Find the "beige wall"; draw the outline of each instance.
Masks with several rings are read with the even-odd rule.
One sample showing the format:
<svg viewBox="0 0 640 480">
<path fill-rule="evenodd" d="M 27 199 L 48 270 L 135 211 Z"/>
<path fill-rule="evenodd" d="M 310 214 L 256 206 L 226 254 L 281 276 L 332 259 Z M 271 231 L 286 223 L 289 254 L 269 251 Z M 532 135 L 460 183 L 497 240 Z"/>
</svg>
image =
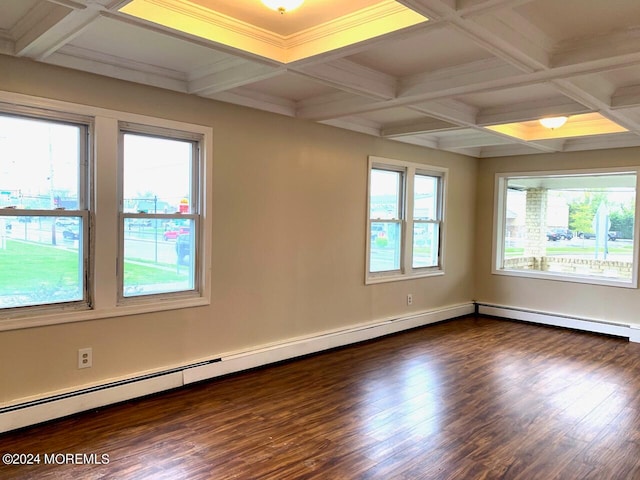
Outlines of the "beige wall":
<svg viewBox="0 0 640 480">
<path fill-rule="evenodd" d="M 476 278 L 475 299 L 481 302 L 604 321 L 625 322 L 640 325 L 640 295 L 637 289 L 580 284 L 560 281 L 523 278 L 491 274 L 492 228 L 493 222 L 495 173 L 506 172 L 544 171 L 627 166 L 636 166 L 640 164 L 640 149 L 636 148 L 558 154 L 533 155 L 479 160 L 476 217 L 483 220 L 477 221 L 476 240 Z"/>
<path fill-rule="evenodd" d="M 0 90 L 211 126 L 214 134 L 213 169 L 213 215 L 212 304 L 205 307 L 0 332 L 0 405 L 14 403 L 22 399 L 170 367 L 294 337 L 473 301 L 474 209 L 478 160 L 389 141 L 281 116 L 0 55 Z M 449 167 L 446 221 L 446 276 L 364 286 L 367 155 L 374 155 Z M 77 348 L 92 346 L 94 367 L 81 370 L 76 369 Z M 413 306 L 406 307 L 406 294 L 413 293 Z"/>
</svg>

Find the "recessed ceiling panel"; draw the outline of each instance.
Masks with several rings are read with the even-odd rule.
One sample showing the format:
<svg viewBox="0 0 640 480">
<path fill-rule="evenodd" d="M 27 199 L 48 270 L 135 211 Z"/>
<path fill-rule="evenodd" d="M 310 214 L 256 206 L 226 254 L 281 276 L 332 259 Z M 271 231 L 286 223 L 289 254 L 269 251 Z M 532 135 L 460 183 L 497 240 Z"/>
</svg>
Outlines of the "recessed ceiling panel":
<svg viewBox="0 0 640 480">
<path fill-rule="evenodd" d="M 408 108 L 398 107 L 359 114 L 358 117 L 375 122 L 381 125 L 389 126 L 396 125 L 406 125 L 408 124 L 422 122 L 426 120 L 434 120 L 432 118 Z"/>
<path fill-rule="evenodd" d="M 336 90 L 319 83 L 296 74 L 285 73 L 275 77 L 249 84 L 245 88 L 272 96 L 283 98 L 294 101 L 298 101 L 337 92 Z"/>
<path fill-rule="evenodd" d="M 534 24 L 557 42 L 578 38 L 587 38 L 638 26 L 640 19 L 640 1 L 636 0 L 536 0 L 530 2 L 526 2 L 515 10 Z"/>
<path fill-rule="evenodd" d="M 597 75 L 600 78 L 607 82 L 607 84 L 611 86 L 611 90 L 613 91 L 620 88 L 638 85 L 640 85 L 640 65 L 636 65 L 631 67 L 604 72 Z"/>
<path fill-rule="evenodd" d="M 148 30 L 137 28 L 129 24 L 105 18 L 95 21 L 77 37 L 73 41 L 71 45 L 129 60 L 183 72 L 189 72 L 200 67 L 220 61 L 228 56 L 215 50 L 185 42 L 172 37 Z"/>
<path fill-rule="evenodd" d="M 480 109 L 520 104 L 561 97 L 561 95 L 556 88 L 548 84 L 535 84 L 529 86 L 489 91 L 461 96 L 457 98 L 465 103 Z"/>
<path fill-rule="evenodd" d="M 1 0 L 0 23 L 0 30 L 8 30 L 35 6 L 38 2 L 38 0 Z"/>
<path fill-rule="evenodd" d="M 453 30 L 442 28 L 429 28 L 423 32 L 403 39 L 388 41 L 381 45 L 352 56 L 348 59 L 367 67 L 382 71 L 387 74 L 400 77 L 437 70 L 492 57 L 489 53 Z"/>
</svg>

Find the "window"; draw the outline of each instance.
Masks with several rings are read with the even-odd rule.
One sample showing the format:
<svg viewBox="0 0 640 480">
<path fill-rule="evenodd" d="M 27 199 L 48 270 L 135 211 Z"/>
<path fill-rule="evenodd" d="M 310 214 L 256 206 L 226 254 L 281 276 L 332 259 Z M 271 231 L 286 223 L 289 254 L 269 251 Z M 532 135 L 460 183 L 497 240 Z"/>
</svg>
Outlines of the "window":
<svg viewBox="0 0 640 480">
<path fill-rule="evenodd" d="M 90 129 L 89 121 L 32 109 L 7 107 L 0 115 L 0 271 L 0 310 L 56 304 L 86 306 L 89 302 L 87 278 L 89 233 L 88 189 L 88 134 Z"/>
<path fill-rule="evenodd" d="M 445 169 L 375 157 L 369 157 L 369 169 L 367 273 L 366 279 L 367 283 L 411 278 L 442 273 L 442 249 Z"/>
<path fill-rule="evenodd" d="M 199 227 L 199 207 L 200 137 L 181 132 L 175 132 L 135 125 L 123 124 L 121 128 L 122 174 L 121 222 L 120 226 L 122 251 L 119 266 L 122 298 L 176 292 L 192 292 L 198 290 L 197 262 Z"/>
<path fill-rule="evenodd" d="M 211 247 L 212 129 L 204 126 L 0 91 L 0 272 L 0 330 L 15 329 L 206 305 L 210 303 Z"/>
<path fill-rule="evenodd" d="M 635 218 L 636 206 L 637 168 L 625 170 L 607 170 L 501 175 L 497 177 L 496 239 L 494 273 L 609 285 L 637 286 L 637 254 Z"/>
</svg>

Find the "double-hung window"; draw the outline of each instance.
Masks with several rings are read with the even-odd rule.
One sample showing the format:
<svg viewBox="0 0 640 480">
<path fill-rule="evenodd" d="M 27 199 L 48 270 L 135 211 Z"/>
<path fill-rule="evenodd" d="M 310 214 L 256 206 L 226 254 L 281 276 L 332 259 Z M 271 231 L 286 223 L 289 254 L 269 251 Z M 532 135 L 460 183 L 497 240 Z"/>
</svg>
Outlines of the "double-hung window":
<svg viewBox="0 0 640 480">
<path fill-rule="evenodd" d="M 212 130 L 205 126 L 0 91 L 0 273 L 0 330 L 38 326 L 207 305 L 210 301 L 212 158 Z"/>
<path fill-rule="evenodd" d="M 120 123 L 121 166 L 120 227 L 119 284 L 121 301 L 133 297 L 154 298 L 148 296 L 162 294 L 176 295 L 195 294 L 199 289 L 198 253 L 200 248 L 201 172 L 201 135 L 126 123 Z"/>
<path fill-rule="evenodd" d="M 86 307 L 90 303 L 88 282 L 89 218 L 89 135 L 92 123 L 86 118 L 23 107 L 7 106 L 0 109 L 0 271 L 0 310 L 24 307 L 36 308 L 54 304 L 69 307 Z"/>
<path fill-rule="evenodd" d="M 369 173 L 367 247 L 367 267 L 366 282 L 371 283 L 417 277 L 443 273 L 442 256 L 444 205 L 444 188 L 447 169 L 377 157 L 369 157 Z"/>
</svg>

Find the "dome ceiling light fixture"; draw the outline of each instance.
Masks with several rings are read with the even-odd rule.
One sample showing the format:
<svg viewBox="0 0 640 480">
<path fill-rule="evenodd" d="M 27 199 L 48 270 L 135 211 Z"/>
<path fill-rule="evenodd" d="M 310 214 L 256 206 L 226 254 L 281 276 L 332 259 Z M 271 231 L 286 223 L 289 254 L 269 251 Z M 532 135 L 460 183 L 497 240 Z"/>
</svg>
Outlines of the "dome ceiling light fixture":
<svg viewBox="0 0 640 480">
<path fill-rule="evenodd" d="M 554 129 L 562 127 L 567 121 L 569 117 L 563 116 L 557 117 L 549 117 L 540 119 L 539 121 L 542 126 L 549 129 Z"/>
<path fill-rule="evenodd" d="M 273 10 L 277 11 L 281 14 L 291 11 L 299 7 L 305 0 L 261 0 L 264 5 Z"/>
</svg>

